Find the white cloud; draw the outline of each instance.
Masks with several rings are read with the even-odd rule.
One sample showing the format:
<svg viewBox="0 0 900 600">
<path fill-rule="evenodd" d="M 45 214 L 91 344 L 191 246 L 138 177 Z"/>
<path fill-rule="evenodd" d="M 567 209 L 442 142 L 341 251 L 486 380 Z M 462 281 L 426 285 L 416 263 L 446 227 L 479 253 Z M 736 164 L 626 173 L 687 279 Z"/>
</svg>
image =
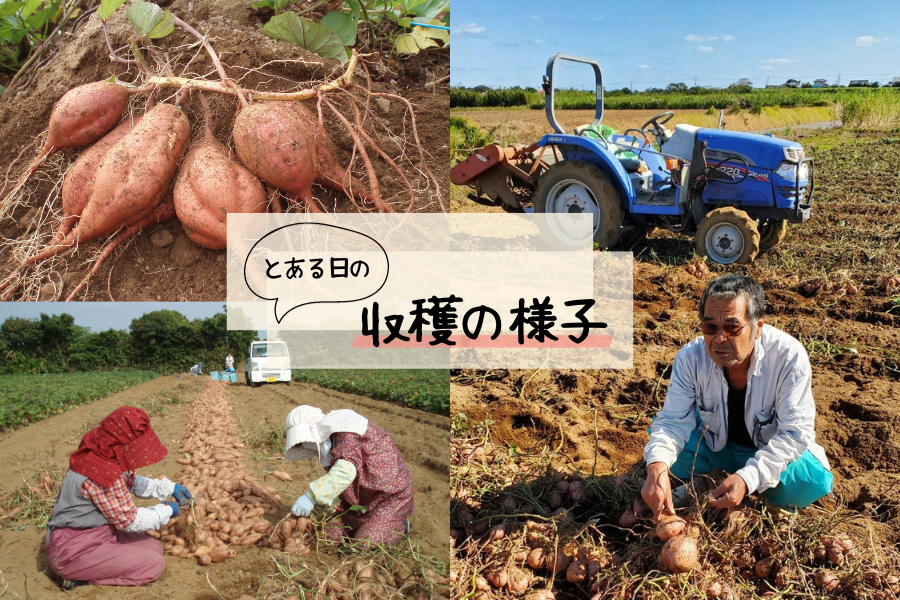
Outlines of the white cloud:
<svg viewBox="0 0 900 600">
<path fill-rule="evenodd" d="M 590 19 L 591 22 L 598 23 L 605 23 L 605 19 L 601 16 L 595 16 Z"/>
<path fill-rule="evenodd" d="M 547 43 L 546 40 L 539 38 L 537 38 L 533 40 L 533 43 L 537 45 L 543 45 Z"/>
<path fill-rule="evenodd" d="M 761 66 L 761 69 L 766 70 L 772 70 L 775 68 L 771 65 L 769 64 L 765 64 Z"/>
<path fill-rule="evenodd" d="M 451 28 L 451 33 L 458 35 L 467 35 L 478 36 L 483 34 L 487 31 L 485 27 L 474 23 L 469 23 Z"/>
<path fill-rule="evenodd" d="M 791 64 L 799 62 L 798 60 L 786 58 L 775 58 L 773 59 L 761 59 L 760 63 L 764 65 L 778 65 Z"/>
<path fill-rule="evenodd" d="M 726 35 L 722 37 L 722 40 L 725 42 L 730 42 L 735 40 L 735 37 L 731 35 Z"/>
<path fill-rule="evenodd" d="M 712 41 L 716 41 L 720 38 L 717 36 L 702 36 L 694 34 L 688 34 L 684 39 L 689 42 L 696 43 L 708 42 Z"/>
<path fill-rule="evenodd" d="M 533 21 L 538 21 L 543 19 L 543 17 L 541 15 L 533 14 L 528 17 Z"/>
<path fill-rule="evenodd" d="M 697 49 L 702 52 L 713 52 L 713 48 L 709 46 L 699 46 Z"/>
<path fill-rule="evenodd" d="M 645 64 L 641 64 L 637 66 L 637 68 L 642 70 L 646 70 L 651 68 L 650 65 Z"/>
<path fill-rule="evenodd" d="M 872 36 L 858 36 L 855 40 L 855 44 L 858 46 L 871 46 L 875 44 L 880 42 L 879 38 Z"/>
</svg>

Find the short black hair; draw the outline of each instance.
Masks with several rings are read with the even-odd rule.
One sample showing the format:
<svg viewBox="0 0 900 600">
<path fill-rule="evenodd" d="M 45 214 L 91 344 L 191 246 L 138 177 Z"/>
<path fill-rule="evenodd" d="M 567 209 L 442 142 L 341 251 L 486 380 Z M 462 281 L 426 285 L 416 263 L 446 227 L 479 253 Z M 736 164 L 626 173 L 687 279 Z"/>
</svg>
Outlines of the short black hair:
<svg viewBox="0 0 900 600">
<path fill-rule="evenodd" d="M 738 274 L 729 274 L 715 278 L 709 282 L 701 296 L 699 307 L 699 314 L 702 321 L 704 314 L 707 297 L 714 297 L 731 300 L 741 297 L 746 298 L 748 317 L 750 321 L 757 321 L 765 316 L 765 300 L 762 286 L 752 278 Z"/>
</svg>

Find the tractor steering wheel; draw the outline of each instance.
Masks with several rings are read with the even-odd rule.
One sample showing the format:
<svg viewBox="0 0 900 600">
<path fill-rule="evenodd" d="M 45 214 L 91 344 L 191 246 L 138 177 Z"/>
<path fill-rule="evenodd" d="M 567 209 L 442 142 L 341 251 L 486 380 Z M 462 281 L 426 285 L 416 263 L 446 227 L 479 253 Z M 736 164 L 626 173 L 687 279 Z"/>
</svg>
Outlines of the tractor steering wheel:
<svg viewBox="0 0 900 600">
<path fill-rule="evenodd" d="M 665 141 L 665 129 L 663 126 L 674 117 L 674 111 L 667 111 L 653 117 L 644 123 L 641 128 L 641 132 L 646 136 L 648 128 L 656 138 L 658 143 Z"/>
</svg>

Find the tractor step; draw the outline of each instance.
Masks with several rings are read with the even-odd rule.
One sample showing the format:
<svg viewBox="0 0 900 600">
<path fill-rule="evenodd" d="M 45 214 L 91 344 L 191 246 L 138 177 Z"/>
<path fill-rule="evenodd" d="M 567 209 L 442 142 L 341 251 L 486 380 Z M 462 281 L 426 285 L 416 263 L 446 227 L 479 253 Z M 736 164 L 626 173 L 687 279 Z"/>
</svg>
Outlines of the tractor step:
<svg viewBox="0 0 900 600">
<path fill-rule="evenodd" d="M 634 201 L 633 205 L 648 206 L 675 206 L 674 198 L 661 198 L 657 195 L 655 196 L 649 196 L 645 198 L 639 197 Z"/>
</svg>

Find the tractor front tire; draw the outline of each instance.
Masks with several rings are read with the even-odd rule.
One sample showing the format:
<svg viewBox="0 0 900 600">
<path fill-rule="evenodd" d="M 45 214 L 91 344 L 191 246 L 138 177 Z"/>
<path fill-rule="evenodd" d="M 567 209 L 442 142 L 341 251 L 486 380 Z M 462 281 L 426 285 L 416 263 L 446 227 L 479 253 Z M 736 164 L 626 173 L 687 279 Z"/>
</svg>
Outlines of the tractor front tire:
<svg viewBox="0 0 900 600">
<path fill-rule="evenodd" d="M 593 240 L 600 248 L 606 248 L 614 245 L 619 238 L 624 215 L 620 202 L 620 194 L 607 175 L 596 166 L 586 161 L 578 160 L 568 160 L 551 165 L 545 174 L 539 178 L 533 198 L 535 213 L 589 213 L 595 215 L 595 226 Z M 559 240 L 576 246 L 578 240 Z M 559 239 L 559 231 L 553 232 Z"/>
<path fill-rule="evenodd" d="M 788 228 L 788 224 L 787 220 L 763 220 L 758 225 L 758 229 L 760 236 L 760 251 L 765 251 L 773 247 L 779 243 L 785 238 Z"/>
<path fill-rule="evenodd" d="M 724 207 L 710 211 L 698 226 L 694 241 L 697 254 L 708 257 L 714 262 L 721 264 L 747 264 L 752 262 L 760 251 L 760 235 L 755 221 L 744 211 L 731 207 Z"/>
</svg>

